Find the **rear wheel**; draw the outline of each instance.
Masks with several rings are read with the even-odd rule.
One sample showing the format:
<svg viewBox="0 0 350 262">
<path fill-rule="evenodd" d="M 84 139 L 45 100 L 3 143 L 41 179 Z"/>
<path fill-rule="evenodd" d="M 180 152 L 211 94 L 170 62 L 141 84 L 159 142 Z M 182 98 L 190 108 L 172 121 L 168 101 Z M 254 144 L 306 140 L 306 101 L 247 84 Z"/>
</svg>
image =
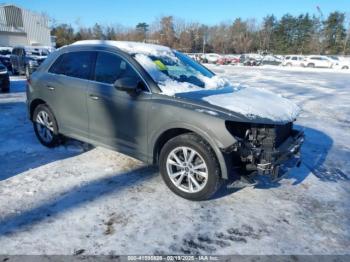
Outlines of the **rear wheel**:
<svg viewBox="0 0 350 262">
<path fill-rule="evenodd" d="M 0 85 L 0 91 L 6 93 L 10 91 L 10 85 L 9 80 L 5 80 L 2 85 L 1 87 Z"/>
<path fill-rule="evenodd" d="M 53 147 L 59 144 L 60 138 L 59 140 L 58 128 L 57 123 L 53 114 L 49 108 L 44 104 L 40 104 L 42 105 L 37 106 L 35 110 L 34 109 L 33 120 L 33 125 L 35 133 L 40 142 L 45 146 L 49 147 Z"/>
<path fill-rule="evenodd" d="M 342 69 L 349 69 L 349 67 L 347 66 L 343 66 Z"/>
<path fill-rule="evenodd" d="M 221 183 L 220 172 L 220 168 L 214 152 L 208 144 L 202 138 L 192 133 L 180 135 L 168 141 L 161 150 L 160 157 L 160 171 L 163 179 L 169 188 L 176 194 L 184 198 L 197 201 L 209 199 L 218 189 Z"/>
</svg>

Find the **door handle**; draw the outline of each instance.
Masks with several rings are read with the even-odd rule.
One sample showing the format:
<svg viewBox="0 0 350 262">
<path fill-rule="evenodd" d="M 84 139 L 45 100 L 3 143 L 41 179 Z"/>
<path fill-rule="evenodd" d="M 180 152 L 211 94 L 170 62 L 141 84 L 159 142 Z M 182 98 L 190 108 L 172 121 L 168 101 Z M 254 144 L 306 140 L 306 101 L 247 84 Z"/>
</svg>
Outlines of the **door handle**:
<svg viewBox="0 0 350 262">
<path fill-rule="evenodd" d="M 91 99 L 95 100 L 99 100 L 99 97 L 91 94 L 89 95 Z"/>
<path fill-rule="evenodd" d="M 55 88 L 49 85 L 47 86 L 48 90 L 53 91 L 55 90 Z"/>
</svg>

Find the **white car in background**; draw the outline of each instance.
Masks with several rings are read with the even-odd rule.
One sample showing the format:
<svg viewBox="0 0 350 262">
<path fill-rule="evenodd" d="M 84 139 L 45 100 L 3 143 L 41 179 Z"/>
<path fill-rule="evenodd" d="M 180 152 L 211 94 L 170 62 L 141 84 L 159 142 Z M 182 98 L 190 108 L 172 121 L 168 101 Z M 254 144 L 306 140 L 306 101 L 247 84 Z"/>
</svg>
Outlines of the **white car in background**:
<svg viewBox="0 0 350 262">
<path fill-rule="evenodd" d="M 282 66 L 301 66 L 303 61 L 304 61 L 304 56 L 296 55 L 289 55 L 285 57 L 282 63 Z"/>
<path fill-rule="evenodd" d="M 336 56 L 328 56 L 327 58 L 333 62 L 333 68 L 338 69 L 350 69 L 350 62 L 348 61 L 346 61 Z"/>
<path fill-rule="evenodd" d="M 215 63 L 219 62 L 217 61 L 222 58 L 222 56 L 218 54 L 214 53 L 209 53 L 207 54 L 203 54 L 202 57 L 203 60 L 206 60 L 206 62 L 211 63 L 217 64 Z"/>
<path fill-rule="evenodd" d="M 325 56 L 319 56 L 313 55 L 315 56 L 310 56 L 306 57 L 304 61 L 302 62 L 301 66 L 305 67 L 309 67 L 316 68 L 314 67 L 323 68 L 332 68 L 334 63 L 335 62 Z"/>
</svg>

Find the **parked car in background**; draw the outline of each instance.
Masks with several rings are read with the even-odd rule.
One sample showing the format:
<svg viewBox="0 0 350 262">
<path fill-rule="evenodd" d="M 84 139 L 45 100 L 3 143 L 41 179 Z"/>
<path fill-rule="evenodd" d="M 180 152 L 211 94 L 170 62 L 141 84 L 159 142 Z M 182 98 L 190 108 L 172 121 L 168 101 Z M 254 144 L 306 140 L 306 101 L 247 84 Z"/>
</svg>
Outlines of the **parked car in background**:
<svg viewBox="0 0 350 262">
<path fill-rule="evenodd" d="M 9 71 L 12 71 L 12 65 L 10 60 L 10 56 L 12 52 L 12 48 L 10 47 L 0 47 L 0 63 L 1 63 L 6 66 Z"/>
<path fill-rule="evenodd" d="M 262 65 L 280 65 L 282 62 L 282 60 L 276 56 L 272 55 L 267 55 L 265 56 L 264 56 L 260 63 Z"/>
<path fill-rule="evenodd" d="M 334 61 L 325 56 L 317 56 L 313 55 L 315 56 L 308 56 L 302 61 L 301 66 L 306 67 L 310 67 L 315 68 L 313 67 L 324 68 L 332 68 Z"/>
<path fill-rule="evenodd" d="M 3 92 L 8 92 L 10 88 L 9 74 L 8 71 L 7 67 L 1 63 L 0 64 L 0 91 Z"/>
<path fill-rule="evenodd" d="M 168 47 L 145 43 L 91 40 L 79 42 L 62 48 L 50 56 L 28 79 L 27 97 L 28 115 L 33 122 L 33 127 L 39 141 L 47 147 L 53 147 L 61 143 L 60 135 L 71 137 L 93 144 L 113 149 L 159 167 L 163 180 L 174 193 L 191 200 L 204 200 L 213 196 L 218 190 L 224 179 L 234 178 L 231 173 L 242 168 L 241 177 L 245 177 L 249 185 L 254 184 L 254 174 L 266 175 L 275 180 L 281 178 L 279 171 L 287 161 L 298 157 L 299 150 L 303 142 L 303 132 L 293 129 L 293 123 L 300 109 L 292 102 L 275 94 L 253 87 L 236 89 L 228 82 L 187 56 Z M 240 186 L 240 182 L 229 186 Z"/>
<path fill-rule="evenodd" d="M 217 64 L 224 65 L 232 64 L 236 64 L 240 62 L 239 56 L 231 55 L 223 55 L 222 57 L 218 59 Z"/>
<path fill-rule="evenodd" d="M 328 59 L 332 61 L 333 65 L 332 68 L 339 69 L 350 69 L 350 63 L 349 61 L 345 61 L 336 56 L 327 56 Z"/>
<path fill-rule="evenodd" d="M 222 58 L 222 56 L 218 54 L 212 53 L 206 53 L 208 54 L 204 54 L 203 53 L 202 58 L 208 62 L 206 63 L 211 63 L 215 64 L 219 61 L 218 60 Z"/>
<path fill-rule="evenodd" d="M 246 66 L 255 66 L 260 65 L 261 61 L 263 58 L 263 56 L 259 54 L 251 53 L 247 53 L 249 54 L 244 54 L 240 55 L 239 60 L 240 63 Z"/>
<path fill-rule="evenodd" d="M 53 49 L 49 47 L 29 46 L 18 46 L 13 48 L 10 58 L 12 66 L 12 71 L 13 75 L 24 74 L 28 77 L 36 70 L 39 66 L 46 58 Z"/>
<path fill-rule="evenodd" d="M 282 66 L 302 66 L 302 64 L 304 60 L 304 56 L 296 55 L 289 55 L 285 57 L 282 63 Z"/>
<path fill-rule="evenodd" d="M 261 65 L 261 60 L 251 57 L 249 57 L 245 59 L 243 63 L 244 66 L 257 66 Z"/>
</svg>

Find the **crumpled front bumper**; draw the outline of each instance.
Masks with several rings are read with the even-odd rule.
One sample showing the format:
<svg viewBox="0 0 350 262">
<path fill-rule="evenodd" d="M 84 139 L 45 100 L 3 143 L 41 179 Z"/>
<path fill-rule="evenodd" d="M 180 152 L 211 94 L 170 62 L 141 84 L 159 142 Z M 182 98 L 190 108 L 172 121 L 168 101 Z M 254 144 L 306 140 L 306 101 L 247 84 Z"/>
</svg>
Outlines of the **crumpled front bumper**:
<svg viewBox="0 0 350 262">
<path fill-rule="evenodd" d="M 259 175 L 270 175 L 273 180 L 279 179 L 280 178 L 287 174 L 290 169 L 296 166 L 300 166 L 301 161 L 300 152 L 301 147 L 304 141 L 304 131 L 293 130 L 293 132 L 291 136 L 272 153 L 274 155 L 273 159 L 275 160 L 270 162 L 257 164 L 257 170 Z"/>
</svg>

